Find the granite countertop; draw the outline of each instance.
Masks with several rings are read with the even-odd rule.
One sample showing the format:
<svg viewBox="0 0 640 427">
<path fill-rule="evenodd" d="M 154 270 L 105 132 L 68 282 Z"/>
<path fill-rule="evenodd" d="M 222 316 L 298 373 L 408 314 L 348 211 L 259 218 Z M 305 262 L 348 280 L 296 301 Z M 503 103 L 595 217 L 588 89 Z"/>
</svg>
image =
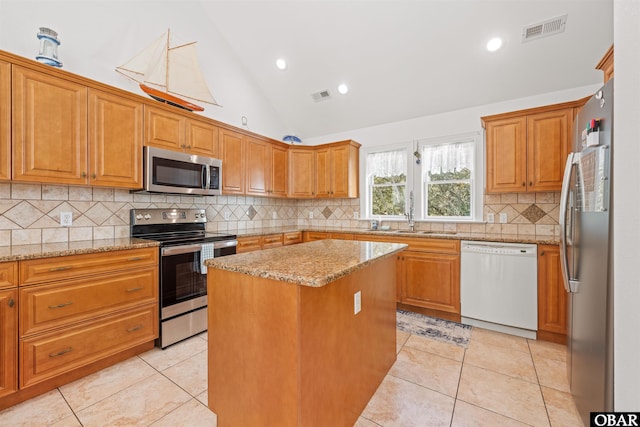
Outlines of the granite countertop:
<svg viewBox="0 0 640 427">
<path fill-rule="evenodd" d="M 544 244 L 555 245 L 559 244 L 559 238 L 554 236 L 545 236 L 489 233 L 474 233 L 458 232 L 436 231 L 425 231 L 407 232 L 407 230 L 375 230 L 359 228 L 320 227 L 283 226 L 281 227 L 260 228 L 241 230 L 228 230 L 227 232 L 231 234 L 235 234 L 239 237 L 249 237 L 280 233 L 301 231 L 347 233 L 367 235 L 420 238 L 431 238 L 455 240 L 490 241 L 508 243 L 517 243 Z"/>
<path fill-rule="evenodd" d="M 53 243 L 49 243 L 30 245 L 0 246 L 0 262 L 14 261 L 72 255 L 75 255 L 119 250 L 134 249 L 150 247 L 157 247 L 160 243 L 156 241 L 133 238 L 118 238 L 116 239 L 108 239 Z"/>
<path fill-rule="evenodd" d="M 369 265 L 380 259 L 390 256 L 405 249 L 408 245 L 392 243 L 337 240 L 321 240 L 317 241 L 240 254 L 207 260 L 204 264 L 209 267 L 301 285 L 313 287 L 321 287 L 353 272 Z"/>
</svg>

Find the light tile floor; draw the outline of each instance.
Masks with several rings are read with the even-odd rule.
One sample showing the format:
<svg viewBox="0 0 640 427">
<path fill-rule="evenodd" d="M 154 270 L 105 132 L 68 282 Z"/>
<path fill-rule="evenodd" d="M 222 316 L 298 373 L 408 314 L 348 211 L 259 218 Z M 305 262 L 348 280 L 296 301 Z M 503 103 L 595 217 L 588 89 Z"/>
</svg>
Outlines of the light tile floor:
<svg viewBox="0 0 640 427">
<path fill-rule="evenodd" d="M 564 346 L 507 335 L 474 327 L 468 349 L 397 331 L 398 358 L 357 422 L 354 427 L 401 426 L 581 426 L 566 380 Z M 207 407 L 207 337 L 205 333 L 163 350 L 155 349 L 0 412 L 0 426 L 8 426 L 216 426 L 217 418 Z"/>
</svg>

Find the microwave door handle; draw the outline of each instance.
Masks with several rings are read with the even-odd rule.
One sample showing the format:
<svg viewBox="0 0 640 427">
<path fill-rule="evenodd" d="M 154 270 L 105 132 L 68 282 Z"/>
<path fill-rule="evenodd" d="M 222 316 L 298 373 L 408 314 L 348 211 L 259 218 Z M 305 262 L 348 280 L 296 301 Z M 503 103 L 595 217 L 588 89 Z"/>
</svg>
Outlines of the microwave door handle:
<svg viewBox="0 0 640 427">
<path fill-rule="evenodd" d="M 203 189 L 208 189 L 210 186 L 210 166 L 208 165 L 203 165 Z"/>
</svg>

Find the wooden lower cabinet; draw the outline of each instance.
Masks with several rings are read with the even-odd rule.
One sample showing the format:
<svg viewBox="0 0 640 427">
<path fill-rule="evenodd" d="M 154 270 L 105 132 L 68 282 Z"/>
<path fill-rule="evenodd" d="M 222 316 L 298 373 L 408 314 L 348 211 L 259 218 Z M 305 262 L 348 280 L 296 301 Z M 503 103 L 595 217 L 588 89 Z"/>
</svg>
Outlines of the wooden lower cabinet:
<svg viewBox="0 0 640 427">
<path fill-rule="evenodd" d="M 324 232 L 308 231 L 303 232 L 303 241 L 306 242 L 311 241 L 328 239 L 347 240 L 354 240 L 355 238 L 354 234 L 350 233 L 332 232 Z"/>
<path fill-rule="evenodd" d="M 560 263 L 560 254 L 559 247 L 555 245 L 538 245 L 538 331 L 537 338 L 543 340 L 550 341 L 562 344 L 566 344 L 568 328 L 568 294 L 564 289 Z"/>
<path fill-rule="evenodd" d="M 244 253 L 277 247 L 285 245 L 283 233 L 268 234 L 270 235 L 239 237 L 237 238 L 238 244 L 236 249 L 237 253 Z"/>
<path fill-rule="evenodd" d="M 287 232 L 283 233 L 283 245 L 288 246 L 286 245 L 291 245 L 301 243 L 303 242 L 302 232 L 300 231 L 296 231 L 294 232 Z"/>
<path fill-rule="evenodd" d="M 0 346 L 0 410 L 20 402 L 152 348 L 158 335 L 158 268 L 159 252 L 157 247 L 150 247 L 28 260 L 0 264 Z M 13 282 L 17 287 L 6 289 Z"/>
<path fill-rule="evenodd" d="M 18 294 L 17 288 L 18 282 L 18 262 L 5 262 L 0 264 L 0 398 L 15 393 L 18 387 Z"/>
</svg>

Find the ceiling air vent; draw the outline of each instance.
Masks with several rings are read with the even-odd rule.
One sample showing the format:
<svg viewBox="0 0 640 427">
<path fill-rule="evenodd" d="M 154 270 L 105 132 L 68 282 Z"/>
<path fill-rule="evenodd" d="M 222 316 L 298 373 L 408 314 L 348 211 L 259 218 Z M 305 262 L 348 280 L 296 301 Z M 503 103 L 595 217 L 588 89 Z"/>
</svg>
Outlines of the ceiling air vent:
<svg viewBox="0 0 640 427">
<path fill-rule="evenodd" d="M 566 27 L 567 13 L 565 15 L 547 20 L 542 22 L 524 27 L 522 34 L 522 42 L 530 41 L 564 32 Z"/>
<path fill-rule="evenodd" d="M 331 96 L 328 90 L 322 90 L 311 95 L 313 100 L 317 102 L 331 98 Z"/>
</svg>

